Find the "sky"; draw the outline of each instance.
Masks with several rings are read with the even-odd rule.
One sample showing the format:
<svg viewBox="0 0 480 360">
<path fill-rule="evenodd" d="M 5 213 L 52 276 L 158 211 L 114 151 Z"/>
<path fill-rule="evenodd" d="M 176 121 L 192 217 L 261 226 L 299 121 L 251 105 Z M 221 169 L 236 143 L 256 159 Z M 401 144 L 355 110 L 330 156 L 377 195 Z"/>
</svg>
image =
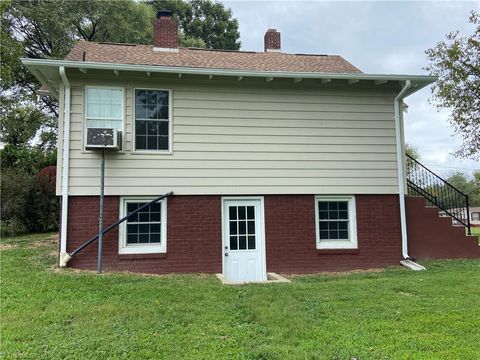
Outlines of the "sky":
<svg viewBox="0 0 480 360">
<path fill-rule="evenodd" d="M 233 13 L 239 22 L 242 50 L 263 51 L 263 35 L 268 28 L 274 28 L 281 32 L 282 51 L 288 53 L 308 53 L 340 55 L 364 72 L 382 74 L 426 74 L 425 67 L 429 64 L 424 50 L 435 46 L 437 42 L 445 39 L 447 33 L 457 30 L 464 35 L 472 35 L 474 27 L 468 22 L 469 12 L 473 10 L 479 10 L 480 1 L 291 1 L 238 1 L 222 1 Z M 451 154 L 461 146 L 460 135 L 454 135 L 448 121 L 449 110 L 438 111 L 429 101 L 432 92 L 428 87 L 407 98 L 408 112 L 405 116 L 405 134 L 407 143 L 417 148 L 421 155 L 422 162 L 444 177 L 458 171 L 470 174 L 475 170 L 480 170 L 480 163 L 472 160 L 457 159 Z"/>
</svg>

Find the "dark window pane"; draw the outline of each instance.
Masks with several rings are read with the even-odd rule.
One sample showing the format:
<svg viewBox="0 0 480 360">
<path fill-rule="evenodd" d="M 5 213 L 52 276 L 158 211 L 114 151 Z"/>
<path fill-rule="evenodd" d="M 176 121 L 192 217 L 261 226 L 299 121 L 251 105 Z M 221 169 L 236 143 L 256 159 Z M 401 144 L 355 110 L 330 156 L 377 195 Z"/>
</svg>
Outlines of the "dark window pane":
<svg viewBox="0 0 480 360">
<path fill-rule="evenodd" d="M 162 135 L 168 135 L 169 133 L 169 123 L 165 121 L 163 121 L 158 123 L 159 129 L 159 134 Z"/>
<path fill-rule="evenodd" d="M 329 238 L 328 233 L 328 231 L 320 231 L 320 239 L 327 239 Z"/>
<path fill-rule="evenodd" d="M 130 234 L 134 234 L 138 233 L 138 225 L 136 225 L 128 224 L 127 227 L 127 233 Z"/>
<path fill-rule="evenodd" d="M 157 110 L 159 110 L 158 119 L 167 119 L 169 118 L 168 113 L 168 106 L 162 106 Z"/>
<path fill-rule="evenodd" d="M 235 221 L 230 221 L 230 234 L 232 235 L 236 235 L 237 233 L 237 222 Z"/>
<path fill-rule="evenodd" d="M 320 211 L 319 214 L 319 219 L 328 219 L 328 211 Z"/>
<path fill-rule="evenodd" d="M 158 127 L 156 122 L 149 121 L 148 123 L 147 121 L 147 135 L 154 135 L 156 136 L 158 131 Z"/>
<path fill-rule="evenodd" d="M 137 135 L 136 138 L 136 143 L 135 145 L 136 149 L 141 150 L 145 150 L 146 148 L 146 136 L 141 136 Z"/>
<path fill-rule="evenodd" d="M 157 100 L 159 105 L 168 105 L 168 95 L 169 95 L 168 91 L 158 91 L 157 94 Z"/>
<path fill-rule="evenodd" d="M 236 220 L 237 218 L 237 208 L 234 206 L 230 206 L 229 209 L 229 218 L 232 220 Z"/>
<path fill-rule="evenodd" d="M 139 217 L 139 222 L 146 222 L 150 221 L 149 214 L 148 212 L 143 212 L 143 211 L 138 213 Z"/>
<path fill-rule="evenodd" d="M 146 119 L 146 106 L 144 105 L 137 104 L 135 107 L 135 118 L 138 119 Z"/>
<path fill-rule="evenodd" d="M 160 233 L 154 233 L 150 234 L 150 243 L 159 243 L 161 242 Z"/>
<path fill-rule="evenodd" d="M 244 221 L 239 221 L 239 234 L 246 234 L 246 222 Z"/>
<path fill-rule="evenodd" d="M 146 104 L 146 90 L 136 90 L 135 95 L 135 103 L 138 104 Z"/>
<path fill-rule="evenodd" d="M 255 221 L 248 221 L 248 234 L 255 234 Z"/>
<path fill-rule="evenodd" d="M 247 209 L 247 218 L 250 219 L 255 219 L 255 213 L 254 208 L 255 210 L 254 206 L 248 206 Z"/>
<path fill-rule="evenodd" d="M 245 208 L 244 206 L 240 206 L 239 208 L 238 206 L 238 218 L 241 219 L 246 219 L 246 213 Z"/>
<path fill-rule="evenodd" d="M 245 250 L 247 249 L 246 240 L 246 236 L 239 236 L 239 250 Z"/>
<path fill-rule="evenodd" d="M 344 210 L 340 211 L 339 212 L 339 219 L 348 219 L 348 211 Z"/>
<path fill-rule="evenodd" d="M 161 136 L 158 138 L 159 144 L 159 150 L 168 150 L 169 146 L 168 140 L 168 136 Z"/>
<path fill-rule="evenodd" d="M 328 202 L 329 211 L 330 210 L 337 210 L 338 208 L 338 203 L 336 202 Z"/>
<path fill-rule="evenodd" d="M 148 105 L 146 109 L 146 118 L 149 119 L 154 119 L 152 120 L 158 119 L 157 112 L 157 107 L 154 105 Z"/>
<path fill-rule="evenodd" d="M 139 234 L 139 243 L 148 243 L 149 241 L 149 234 Z"/>
<path fill-rule="evenodd" d="M 150 227 L 150 232 L 155 233 L 160 233 L 160 224 L 151 224 Z"/>
<path fill-rule="evenodd" d="M 147 90 L 147 104 L 150 105 L 156 106 L 157 104 L 157 91 Z"/>
<path fill-rule="evenodd" d="M 339 223 L 339 229 L 342 230 L 347 230 L 348 224 L 348 222 L 344 221 L 340 222 Z"/>
<path fill-rule="evenodd" d="M 335 220 L 338 219 L 338 211 L 334 210 L 329 210 L 329 219 Z"/>
<path fill-rule="evenodd" d="M 248 236 L 248 249 L 255 249 L 255 236 Z"/>
<path fill-rule="evenodd" d="M 319 202 L 319 208 L 320 212 L 322 210 L 328 210 L 328 203 L 326 202 Z"/>
<path fill-rule="evenodd" d="M 157 136 L 148 136 L 147 139 L 147 148 L 150 150 L 157 150 Z"/>
<path fill-rule="evenodd" d="M 138 235 L 136 234 L 128 234 L 127 239 L 127 244 L 131 244 L 138 243 Z"/>
<path fill-rule="evenodd" d="M 348 202 L 339 202 L 339 210 L 347 210 L 348 208 Z"/>
<path fill-rule="evenodd" d="M 336 240 L 334 239 L 338 239 L 338 231 L 334 230 L 330 230 L 329 233 L 329 239 Z"/>
<path fill-rule="evenodd" d="M 128 203 L 127 206 L 127 212 L 130 213 L 136 210 L 137 208 L 138 210 L 138 204 L 136 203 Z"/>
<path fill-rule="evenodd" d="M 322 230 L 328 230 L 328 222 L 322 222 L 322 220 L 319 224 L 319 229 Z"/>
<path fill-rule="evenodd" d="M 339 234 L 339 238 L 342 239 L 346 239 L 350 238 L 348 236 L 348 231 L 340 231 Z"/>
<path fill-rule="evenodd" d="M 135 129 L 136 135 L 146 135 L 147 122 L 145 121 L 136 121 L 135 125 Z"/>
<path fill-rule="evenodd" d="M 337 230 L 338 228 L 338 222 L 331 222 L 329 223 L 330 227 L 329 229 L 332 230 Z"/>
<path fill-rule="evenodd" d="M 155 203 L 151 205 L 150 205 L 149 209 L 151 210 L 149 211 L 156 212 L 160 212 L 161 206 L 162 205 L 158 202 L 156 203 Z"/>
<path fill-rule="evenodd" d="M 237 240 L 237 236 L 230 236 L 230 250 L 237 250 L 238 248 Z"/>
<path fill-rule="evenodd" d="M 151 232 L 149 230 L 149 224 L 139 224 L 139 233 L 147 233 Z"/>
<path fill-rule="evenodd" d="M 158 212 L 154 212 L 150 214 L 150 221 L 158 221 L 162 220 L 160 218 L 160 213 Z"/>
</svg>

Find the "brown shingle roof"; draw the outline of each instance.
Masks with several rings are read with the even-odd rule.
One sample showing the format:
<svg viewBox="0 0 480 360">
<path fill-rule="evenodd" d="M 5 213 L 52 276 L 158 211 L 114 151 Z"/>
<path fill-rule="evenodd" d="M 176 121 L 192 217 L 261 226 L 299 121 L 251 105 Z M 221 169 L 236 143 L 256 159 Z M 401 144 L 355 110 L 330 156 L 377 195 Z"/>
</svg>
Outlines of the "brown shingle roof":
<svg viewBox="0 0 480 360">
<path fill-rule="evenodd" d="M 65 60 L 142 65 L 156 65 L 201 68 L 208 68 L 238 70 L 265 71 L 292 72 L 320 72 L 343 73 L 359 73 L 362 72 L 340 56 L 334 55 L 317 55 L 289 54 L 273 52 L 255 52 L 180 48 L 178 52 L 154 51 L 152 46 L 146 45 L 82 42 L 77 43 L 66 57 Z"/>
</svg>

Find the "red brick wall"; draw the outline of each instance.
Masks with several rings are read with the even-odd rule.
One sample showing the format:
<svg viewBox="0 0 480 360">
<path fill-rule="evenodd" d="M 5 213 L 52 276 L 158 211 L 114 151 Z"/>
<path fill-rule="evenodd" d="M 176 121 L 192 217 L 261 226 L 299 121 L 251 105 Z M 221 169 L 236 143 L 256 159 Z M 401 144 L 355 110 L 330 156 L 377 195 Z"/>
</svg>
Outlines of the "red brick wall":
<svg viewBox="0 0 480 360">
<path fill-rule="evenodd" d="M 316 250 L 316 243 L 314 195 L 292 195 L 288 196 L 265 196 L 267 271 L 290 273 L 305 273 L 327 271 L 336 271 L 384 267 L 389 265 L 398 264 L 401 259 L 401 235 L 398 196 L 394 195 L 356 195 L 356 202 L 358 250 Z"/>
<path fill-rule="evenodd" d="M 358 240 L 359 250 L 329 251 L 316 249 L 314 195 L 267 195 L 265 199 L 265 219 L 267 271 L 290 273 L 302 273 L 382 267 L 398 263 L 401 258 L 401 240 L 399 220 L 398 199 L 397 195 L 356 195 Z M 118 255 L 118 230 L 114 230 L 105 237 L 104 246 L 104 269 L 114 269 L 153 273 L 184 272 L 206 272 L 210 273 L 222 271 L 221 226 L 221 196 L 172 196 L 168 201 L 167 255 Z M 69 201 L 69 213 L 67 250 L 71 251 L 98 231 L 98 197 L 71 197 Z M 96 269 L 97 259 L 97 247 L 96 242 L 69 261 L 69 266 L 87 269 Z M 119 197 L 109 195 L 105 202 L 105 224 L 109 225 L 119 218 Z"/>
<path fill-rule="evenodd" d="M 103 262 L 106 269 L 115 269 L 150 273 L 189 272 L 221 272 L 222 265 L 221 250 L 221 233 L 220 210 L 221 198 L 217 196 L 176 196 L 168 198 L 167 225 L 167 254 L 123 255 L 118 255 L 118 228 L 110 233 L 105 237 Z M 70 197 L 69 202 L 69 213 L 67 251 L 71 251 L 98 231 L 98 197 Z M 76 268 L 97 269 L 97 243 L 94 243 L 70 260 L 69 265 Z M 113 196 L 107 196 L 105 200 L 105 222 L 107 226 L 119 219 L 119 197 Z"/>
<path fill-rule="evenodd" d="M 273 50 L 280 50 L 281 48 L 281 34 L 274 29 L 268 29 L 264 36 L 264 51 Z"/>
<path fill-rule="evenodd" d="M 178 31 L 178 22 L 170 17 L 163 16 L 158 18 L 155 18 L 153 26 L 154 47 L 163 48 L 179 48 Z"/>
</svg>

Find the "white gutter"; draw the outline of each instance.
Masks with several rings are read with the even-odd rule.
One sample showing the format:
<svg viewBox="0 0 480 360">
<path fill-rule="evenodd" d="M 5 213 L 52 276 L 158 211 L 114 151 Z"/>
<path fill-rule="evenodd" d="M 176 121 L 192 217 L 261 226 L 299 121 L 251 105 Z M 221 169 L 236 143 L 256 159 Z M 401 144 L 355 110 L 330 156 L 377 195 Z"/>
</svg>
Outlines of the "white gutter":
<svg viewBox="0 0 480 360">
<path fill-rule="evenodd" d="M 400 215 L 401 225 L 402 247 L 402 252 L 403 258 L 408 260 L 410 258 L 408 254 L 408 248 L 407 227 L 406 220 L 405 197 L 405 186 L 406 182 L 405 175 L 405 164 L 402 144 L 403 142 L 401 128 L 401 110 L 402 112 L 401 103 L 406 96 L 407 91 L 411 88 L 411 81 L 407 80 L 401 91 L 399 93 L 394 100 L 395 126 L 396 144 L 398 175 L 399 195 Z"/>
<path fill-rule="evenodd" d="M 380 74 L 350 73 L 308 72 L 261 71 L 213 68 L 203 68 L 156 65 L 144 65 L 92 62 L 61 60 L 37 59 L 22 58 L 21 62 L 28 67 L 49 67 L 56 66 L 68 68 L 85 69 L 128 71 L 154 72 L 165 73 L 201 75 L 232 76 L 288 78 L 339 79 L 394 81 L 405 81 L 409 80 L 421 83 L 425 86 L 435 81 L 437 77 L 422 75 L 402 75 Z"/>
<path fill-rule="evenodd" d="M 69 181 L 69 156 L 70 134 L 70 107 L 71 90 L 69 82 L 65 72 L 65 67 L 61 66 L 59 72 L 61 78 L 64 86 L 64 97 L 63 138 L 63 151 L 62 174 L 62 197 L 61 220 L 60 249 L 60 256 L 59 263 L 60 267 L 65 267 L 68 260 L 67 247 L 67 234 L 68 212 L 68 197 L 69 193 L 68 189 Z"/>
</svg>

